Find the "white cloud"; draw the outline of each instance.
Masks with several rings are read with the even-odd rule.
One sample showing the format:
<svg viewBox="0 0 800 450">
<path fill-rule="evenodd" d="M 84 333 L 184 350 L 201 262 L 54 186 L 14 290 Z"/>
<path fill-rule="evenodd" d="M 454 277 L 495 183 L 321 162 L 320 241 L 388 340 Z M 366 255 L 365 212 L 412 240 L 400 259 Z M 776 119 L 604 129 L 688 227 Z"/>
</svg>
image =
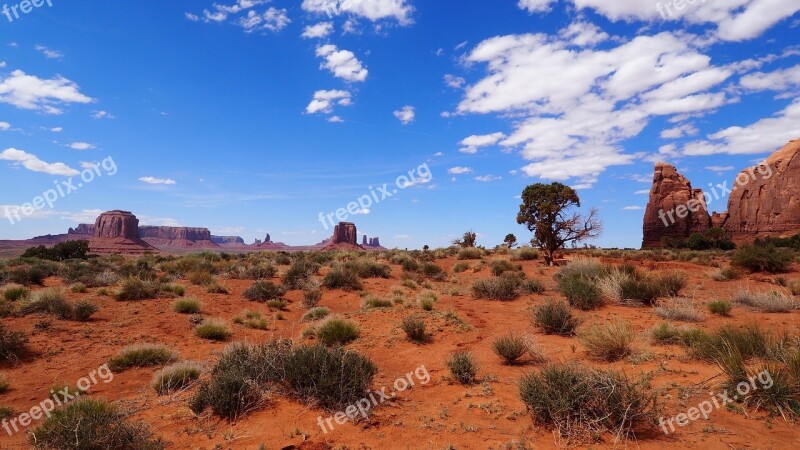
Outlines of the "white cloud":
<svg viewBox="0 0 800 450">
<path fill-rule="evenodd" d="M 767 73 L 761 72 L 753 73 L 742 77 L 740 81 L 741 86 L 747 89 L 755 91 L 771 90 L 774 91 L 782 91 L 794 88 L 800 87 L 800 64 L 796 66 Z"/>
<path fill-rule="evenodd" d="M 686 136 L 692 136 L 697 135 L 699 131 L 694 125 L 690 124 L 682 124 L 672 128 L 663 130 L 660 134 L 660 137 L 664 139 L 675 139 L 680 138 Z"/>
<path fill-rule="evenodd" d="M 352 82 L 362 82 L 367 79 L 368 71 L 350 50 L 339 50 L 335 45 L 329 44 L 317 48 L 316 55 L 326 60 L 319 67 L 327 69 L 337 77 Z"/>
<path fill-rule="evenodd" d="M 344 121 L 344 119 L 339 116 L 331 116 L 328 120 L 329 122 L 334 123 L 343 123 Z"/>
<path fill-rule="evenodd" d="M 348 106 L 352 104 L 350 92 L 339 90 L 320 90 L 315 92 L 313 99 L 306 108 L 306 113 L 310 114 L 321 113 L 329 114 L 333 112 L 334 105 Z"/>
<path fill-rule="evenodd" d="M 518 8 L 526 10 L 531 13 L 538 12 L 544 12 L 549 10 L 550 4 L 555 2 L 557 0 L 519 0 L 518 4 Z"/>
<path fill-rule="evenodd" d="M 466 82 L 464 78 L 448 74 L 447 73 L 444 77 L 445 83 L 447 86 L 456 89 L 462 89 Z"/>
<path fill-rule="evenodd" d="M 237 23 L 243 28 L 246 33 L 267 30 L 275 32 L 281 31 L 291 22 L 286 9 L 279 9 L 272 7 L 260 14 L 253 10 L 248 11 L 247 15 L 239 19 Z"/>
<path fill-rule="evenodd" d="M 559 36 L 563 39 L 577 46 L 584 47 L 590 47 L 609 39 L 609 35 L 593 24 L 585 21 L 575 21 L 559 32 Z"/>
<path fill-rule="evenodd" d="M 506 138 L 505 134 L 501 132 L 497 132 L 486 135 L 472 135 L 459 142 L 462 147 L 459 151 L 463 153 L 472 154 L 477 154 L 478 148 L 495 145 L 502 139 Z"/>
<path fill-rule="evenodd" d="M 0 122 L 0 131 L 7 131 L 11 129 L 11 124 L 7 122 L 1 121 Z"/>
<path fill-rule="evenodd" d="M 715 165 L 713 166 L 707 166 L 706 169 L 710 171 L 714 172 L 718 174 L 731 171 L 735 169 L 735 167 L 733 166 L 721 166 Z"/>
<path fill-rule="evenodd" d="M 185 16 L 188 20 L 196 22 L 200 20 L 200 18 L 198 15 L 191 13 L 187 12 L 186 11 Z"/>
<path fill-rule="evenodd" d="M 623 153 L 622 142 L 640 134 L 652 117 L 707 112 L 729 101 L 725 93 L 712 90 L 732 75 L 732 71 L 711 66 L 709 57 L 688 44 L 681 36 L 663 32 L 653 36 L 639 36 L 627 41 L 597 49 L 578 46 L 571 41 L 543 34 L 533 34 L 498 36 L 481 42 L 465 59 L 467 63 L 486 63 L 488 75 L 468 88 L 456 111 L 460 114 L 495 114 L 511 118 L 515 131 L 498 143 L 510 149 L 519 148 L 523 158 L 533 161 L 522 169 L 527 175 L 554 180 L 577 178 L 583 184 L 592 184 L 609 166 L 631 164 L 637 156 Z"/>
<path fill-rule="evenodd" d="M 635 206 L 627 206 L 621 209 L 625 210 L 629 210 L 634 211 L 642 210 L 645 209 L 641 206 L 637 206 L 633 205 Z"/>
<path fill-rule="evenodd" d="M 140 176 L 139 181 L 149 184 L 160 185 L 175 185 L 176 181 L 172 179 L 166 178 L 158 178 L 150 176 L 146 176 L 141 178 Z"/>
<path fill-rule="evenodd" d="M 65 78 L 58 76 L 52 79 L 41 79 L 33 75 L 28 75 L 20 70 L 16 70 L 0 82 L 0 103 L 7 103 L 21 109 L 36 110 L 41 110 L 49 114 L 59 114 L 63 112 L 54 105 L 73 103 L 79 103 L 84 104 L 93 102 L 94 100 L 80 92 L 77 84 Z"/>
<path fill-rule="evenodd" d="M 502 177 L 497 176 L 497 177 L 490 175 L 487 175 L 483 176 L 479 176 L 475 177 L 476 180 L 482 182 L 489 182 L 496 181 L 502 179 Z"/>
<path fill-rule="evenodd" d="M 61 59 L 65 55 L 59 51 L 53 50 L 41 45 L 35 45 L 35 49 L 40 52 L 46 57 L 50 59 Z"/>
<path fill-rule="evenodd" d="M 89 143 L 83 142 L 74 142 L 69 145 L 70 149 L 79 150 L 85 150 L 94 149 L 95 147 L 94 145 Z"/>
<path fill-rule="evenodd" d="M 754 154 L 772 152 L 783 146 L 788 142 L 800 136 L 800 98 L 793 102 L 773 117 L 765 118 L 747 126 L 733 126 L 709 135 L 707 140 L 700 140 L 688 143 L 683 148 L 682 153 L 686 155 L 739 154 Z"/>
<path fill-rule="evenodd" d="M 95 168 L 98 164 L 97 162 L 91 162 L 81 161 L 80 164 L 81 168 L 84 169 L 91 169 Z"/>
<path fill-rule="evenodd" d="M 642 189 L 644 190 L 639 190 L 634 192 L 635 195 L 649 195 L 650 193 L 650 189 Z"/>
<path fill-rule="evenodd" d="M 369 215 L 371 211 L 369 208 L 358 209 L 354 214 L 357 215 Z"/>
<path fill-rule="evenodd" d="M 459 166 L 455 166 L 457 167 L 450 168 L 447 173 L 454 174 L 466 174 L 474 172 L 471 168 L 467 167 Z"/>
<path fill-rule="evenodd" d="M 322 38 L 326 37 L 331 34 L 334 30 L 334 26 L 332 22 L 321 22 L 314 25 L 310 25 L 305 27 L 301 37 L 308 39 L 313 38 Z"/>
<path fill-rule="evenodd" d="M 413 122 L 416 116 L 415 109 L 413 106 L 408 105 L 403 107 L 399 110 L 393 112 L 394 116 L 399 120 L 400 120 L 402 124 L 407 125 Z"/>
<path fill-rule="evenodd" d="M 25 151 L 12 148 L 9 148 L 0 153 L 0 160 L 10 161 L 16 165 L 21 165 L 25 168 L 31 171 L 45 173 L 52 175 L 69 176 L 74 176 L 79 174 L 80 172 L 60 162 L 54 163 L 48 163 L 40 159 L 35 155 L 25 152 Z"/>
<path fill-rule="evenodd" d="M 59 133 L 63 131 L 63 127 L 54 127 L 50 129 L 50 131 L 55 133 Z"/>
<path fill-rule="evenodd" d="M 104 110 L 93 111 L 92 117 L 95 119 L 113 119 L 114 117 L 113 115 L 108 112 Z"/>
<path fill-rule="evenodd" d="M 411 15 L 413 12 L 413 7 L 408 4 L 406 0 L 303 0 L 302 9 L 308 12 L 326 14 L 330 17 L 341 15 L 350 15 L 365 18 L 373 22 L 378 20 L 394 18 L 402 25 L 408 25 L 412 23 Z"/>
</svg>

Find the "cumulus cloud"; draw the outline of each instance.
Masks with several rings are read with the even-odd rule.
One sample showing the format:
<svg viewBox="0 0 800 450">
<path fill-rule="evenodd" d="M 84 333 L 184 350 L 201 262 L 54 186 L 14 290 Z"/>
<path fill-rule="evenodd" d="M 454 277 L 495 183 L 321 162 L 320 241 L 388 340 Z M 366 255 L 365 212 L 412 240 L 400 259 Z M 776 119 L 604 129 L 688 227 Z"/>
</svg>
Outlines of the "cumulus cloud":
<svg viewBox="0 0 800 450">
<path fill-rule="evenodd" d="M 730 101 L 724 92 L 715 90 L 733 74 L 731 70 L 712 66 L 709 57 L 688 44 L 681 36 L 666 32 L 651 36 L 638 36 L 628 41 L 598 49 L 593 48 L 589 39 L 583 47 L 566 38 L 575 33 L 564 32 L 560 37 L 536 34 L 498 36 L 483 41 L 465 57 L 467 63 L 486 65 L 488 74 L 467 89 L 456 111 L 460 114 L 493 114 L 512 117 L 513 133 L 499 141 L 500 146 L 520 149 L 522 157 L 533 162 L 522 168 L 526 175 L 561 181 L 577 178 L 582 185 L 592 184 L 610 166 L 631 164 L 638 156 L 624 153 L 621 143 L 639 134 L 653 117 L 706 113 Z"/>
<path fill-rule="evenodd" d="M 286 27 L 291 22 L 286 9 L 278 9 L 270 6 L 266 11 L 259 13 L 253 10 L 248 11 L 247 15 L 239 19 L 237 22 L 244 30 L 247 33 L 266 30 L 276 32 L 280 31 Z"/>
<path fill-rule="evenodd" d="M 172 179 L 166 178 L 158 178 L 150 176 L 146 176 L 144 177 L 140 177 L 139 180 L 140 181 L 147 184 L 160 185 L 175 185 L 176 181 Z"/>
<path fill-rule="evenodd" d="M 7 122 L 1 121 L 0 122 L 0 131 L 7 131 L 11 129 L 11 124 Z"/>
<path fill-rule="evenodd" d="M 46 58 L 53 59 L 60 59 L 64 56 L 62 52 L 55 50 L 50 49 L 42 45 L 35 45 L 35 49 L 43 54 Z"/>
<path fill-rule="evenodd" d="M 660 134 L 660 137 L 664 139 L 675 139 L 680 138 L 686 136 L 693 136 L 698 134 L 699 130 L 692 124 L 681 124 L 672 128 L 663 130 Z"/>
<path fill-rule="evenodd" d="M 348 106 L 352 104 L 350 92 L 339 90 L 320 90 L 315 92 L 313 99 L 306 108 L 306 113 L 310 114 L 323 113 L 328 114 L 332 113 L 334 109 L 334 105 Z"/>
<path fill-rule="evenodd" d="M 93 111 L 92 116 L 95 119 L 112 119 L 115 117 L 107 111 L 103 110 L 96 110 L 98 111 Z"/>
<path fill-rule="evenodd" d="M 334 29 L 334 26 L 332 22 L 321 22 L 314 25 L 310 25 L 305 27 L 301 37 L 308 39 L 313 38 L 323 38 L 333 33 Z"/>
<path fill-rule="evenodd" d="M 763 72 L 757 72 L 742 77 L 740 81 L 740 85 L 748 90 L 757 91 L 771 90 L 772 91 L 783 91 L 800 87 L 800 64 L 796 66 L 767 73 Z"/>
<path fill-rule="evenodd" d="M 402 124 L 407 125 L 413 122 L 416 116 L 415 109 L 413 106 L 408 105 L 403 107 L 399 110 L 393 112 L 394 115 Z"/>
<path fill-rule="evenodd" d="M 479 176 L 475 177 L 475 180 L 482 182 L 489 182 L 496 181 L 502 179 L 502 177 L 497 176 L 497 177 L 490 175 L 487 175 L 483 176 Z"/>
<path fill-rule="evenodd" d="M 268 31 L 277 32 L 282 30 L 291 22 L 286 9 L 271 7 L 258 11 L 257 7 L 267 4 L 271 0 L 238 0 L 232 4 L 213 4 L 212 9 L 204 9 L 201 15 L 188 12 L 184 14 L 188 20 L 196 22 L 201 21 L 208 23 L 221 23 L 228 22 L 241 27 L 247 33 L 259 31 Z"/>
<path fill-rule="evenodd" d="M 72 168 L 61 162 L 53 163 L 48 163 L 39 159 L 36 155 L 28 153 L 24 151 L 13 148 L 9 148 L 0 153 L 0 160 L 10 161 L 15 165 L 20 165 L 30 171 L 62 176 L 74 176 L 80 173 L 78 170 Z"/>
<path fill-rule="evenodd" d="M 0 103 L 7 103 L 22 109 L 43 111 L 48 114 L 61 114 L 62 110 L 58 107 L 64 104 L 75 103 L 85 104 L 93 102 L 92 98 L 81 93 L 77 84 L 61 76 L 50 79 L 42 79 L 19 70 L 15 70 L 0 82 Z"/>
<path fill-rule="evenodd" d="M 518 5 L 520 9 L 526 10 L 531 13 L 548 11 L 550 8 L 550 4 L 554 3 L 557 0 L 519 0 Z"/>
<path fill-rule="evenodd" d="M 461 89 L 465 85 L 466 81 L 464 78 L 448 74 L 447 73 L 444 77 L 445 84 L 449 87 L 456 89 Z"/>
<path fill-rule="evenodd" d="M 413 12 L 413 7 L 408 4 L 407 0 L 303 0 L 302 9 L 309 12 L 325 14 L 331 17 L 342 15 L 348 15 L 367 19 L 373 22 L 386 19 L 395 19 L 400 25 L 408 25 L 413 22 L 411 16 Z"/>
<path fill-rule="evenodd" d="M 450 168 L 447 173 L 454 174 L 466 174 L 474 172 L 471 168 L 467 167 L 459 166 L 455 166 L 457 167 Z"/>
<path fill-rule="evenodd" d="M 368 71 L 356 57 L 353 52 L 346 50 L 339 50 L 335 45 L 329 44 L 317 48 L 316 55 L 324 59 L 320 67 L 328 70 L 336 76 L 350 82 L 362 82 L 367 79 Z"/>
<path fill-rule="evenodd" d="M 462 147 L 459 151 L 463 153 L 472 154 L 476 154 L 479 148 L 489 146 L 495 145 L 502 139 L 506 138 L 505 134 L 501 132 L 498 132 L 486 135 L 473 135 L 464 139 L 459 143 Z"/>
<path fill-rule="evenodd" d="M 83 142 L 74 142 L 70 144 L 69 145 L 70 148 L 76 150 L 85 150 L 94 149 L 95 147 L 94 145 L 89 143 Z"/>
</svg>

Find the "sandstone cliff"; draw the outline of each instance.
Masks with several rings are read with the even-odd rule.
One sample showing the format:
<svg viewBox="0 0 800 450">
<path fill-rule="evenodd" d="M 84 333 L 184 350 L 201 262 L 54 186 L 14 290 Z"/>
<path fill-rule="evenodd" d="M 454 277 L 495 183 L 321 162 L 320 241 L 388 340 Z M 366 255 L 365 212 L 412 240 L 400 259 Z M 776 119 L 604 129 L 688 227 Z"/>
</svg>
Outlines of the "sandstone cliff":
<svg viewBox="0 0 800 450">
<path fill-rule="evenodd" d="M 138 227 L 138 219 L 130 212 L 116 210 L 100 214 L 95 223 L 95 235 L 89 240 L 90 252 L 101 254 L 115 254 L 136 255 L 159 251 L 140 238 Z"/>
</svg>

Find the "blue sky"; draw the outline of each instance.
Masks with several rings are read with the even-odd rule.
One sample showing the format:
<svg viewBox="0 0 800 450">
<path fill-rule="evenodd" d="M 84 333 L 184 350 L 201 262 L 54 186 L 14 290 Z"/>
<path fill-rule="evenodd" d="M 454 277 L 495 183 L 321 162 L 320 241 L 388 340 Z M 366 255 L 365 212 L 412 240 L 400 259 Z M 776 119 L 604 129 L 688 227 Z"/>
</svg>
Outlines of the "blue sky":
<svg viewBox="0 0 800 450">
<path fill-rule="evenodd" d="M 596 245 L 637 248 L 641 242 L 642 219 L 655 161 L 673 162 L 698 188 L 733 180 L 738 171 L 758 161 L 800 134 L 800 0 L 745 0 L 666 2 L 583 0 L 430 1 L 404 0 L 258 0 L 98 2 L 37 1 L 39 8 L 12 1 L 0 16 L 0 206 L 19 207 L 72 178 L 78 183 L 83 170 L 102 174 L 15 224 L 0 219 L 0 240 L 59 233 L 108 209 L 132 210 L 145 225 L 207 226 L 215 234 L 241 235 L 249 242 L 270 232 L 274 240 L 294 244 L 316 243 L 330 235 L 318 218 L 348 204 L 426 163 L 431 176 L 400 183 L 396 193 L 348 216 L 362 231 L 392 247 L 443 246 L 468 228 L 479 232 L 479 244 L 493 246 L 511 231 L 523 242 L 530 234 L 515 222 L 519 194 L 528 183 L 560 181 L 578 188 L 584 208 L 598 207 L 606 230 Z M 114 172 L 92 166 L 113 160 Z M 725 198 L 709 206 L 724 211 Z"/>
</svg>

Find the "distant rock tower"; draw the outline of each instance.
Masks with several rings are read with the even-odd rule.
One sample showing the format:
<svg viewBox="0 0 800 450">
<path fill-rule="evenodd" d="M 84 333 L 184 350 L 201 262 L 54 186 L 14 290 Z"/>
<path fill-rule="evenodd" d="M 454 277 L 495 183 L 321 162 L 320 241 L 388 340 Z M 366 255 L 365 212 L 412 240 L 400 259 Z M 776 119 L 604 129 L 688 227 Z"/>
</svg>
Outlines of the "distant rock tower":
<svg viewBox="0 0 800 450">
<path fill-rule="evenodd" d="M 101 214 L 96 220 L 95 225 L 95 237 L 101 238 L 122 239 L 136 240 L 140 239 L 138 227 L 139 222 L 135 215 L 126 211 L 115 210 Z"/>
<path fill-rule="evenodd" d="M 335 226 L 334 232 L 330 243 L 334 245 L 341 244 L 348 244 L 356 246 L 358 245 L 357 238 L 357 231 L 355 223 L 341 222 Z"/>
</svg>

